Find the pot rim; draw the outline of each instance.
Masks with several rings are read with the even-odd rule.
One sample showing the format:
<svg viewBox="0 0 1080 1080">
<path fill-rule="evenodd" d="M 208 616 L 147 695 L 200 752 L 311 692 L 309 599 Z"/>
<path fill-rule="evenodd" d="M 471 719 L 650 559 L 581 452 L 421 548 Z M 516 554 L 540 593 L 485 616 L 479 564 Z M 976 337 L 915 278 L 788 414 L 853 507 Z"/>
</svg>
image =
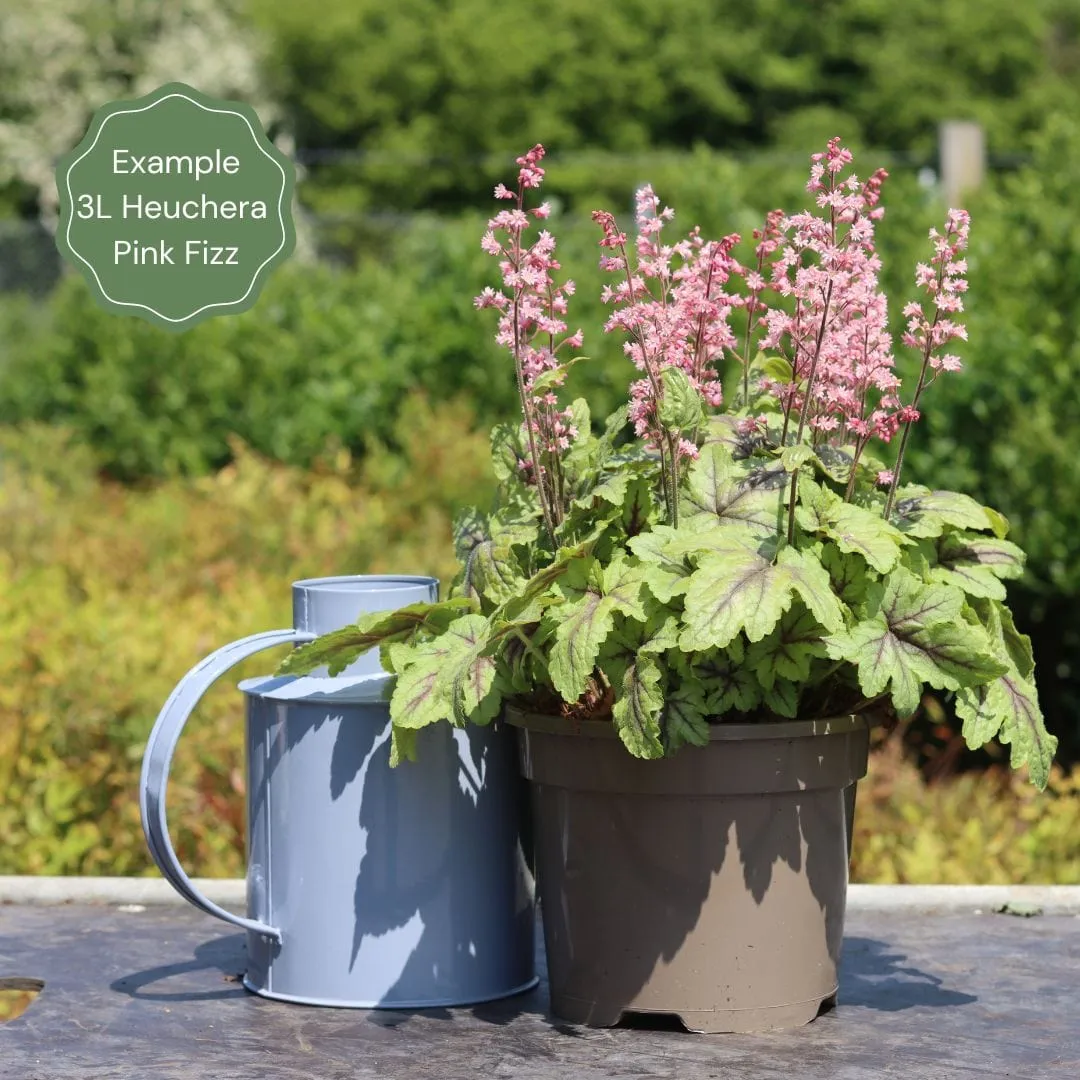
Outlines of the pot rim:
<svg viewBox="0 0 1080 1080">
<path fill-rule="evenodd" d="M 334 588 L 369 592 L 393 591 L 397 589 L 421 585 L 439 585 L 439 579 L 426 575 L 380 574 L 357 574 L 355 575 L 338 575 L 308 578 L 292 582 L 292 587 L 312 591 Z"/>
<path fill-rule="evenodd" d="M 710 725 L 709 743 L 729 741 L 784 739 L 844 734 L 866 726 L 866 718 L 859 714 L 848 714 L 814 720 L 789 720 L 773 722 L 718 724 Z M 505 721 L 511 726 L 542 734 L 581 738 L 619 739 L 619 735 L 612 721 L 595 719 L 574 721 L 552 715 L 531 712 L 508 705 L 505 710 Z"/>
</svg>

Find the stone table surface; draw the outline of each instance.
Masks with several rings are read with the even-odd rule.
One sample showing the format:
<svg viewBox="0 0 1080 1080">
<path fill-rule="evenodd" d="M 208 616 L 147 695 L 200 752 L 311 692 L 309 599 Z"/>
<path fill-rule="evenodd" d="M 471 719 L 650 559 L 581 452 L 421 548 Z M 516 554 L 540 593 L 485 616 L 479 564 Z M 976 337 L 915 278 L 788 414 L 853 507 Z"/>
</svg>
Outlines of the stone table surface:
<svg viewBox="0 0 1080 1080">
<path fill-rule="evenodd" d="M 0 1025 L 0 1076 L 5 1080 L 342 1080 L 353 1078 L 596 1080 L 600 1078 L 759 1078 L 861 1080 L 882 1077 L 1080 1079 L 1080 915 L 1062 913 L 1023 918 L 1003 914 L 895 909 L 848 911 L 838 1008 L 796 1031 L 759 1035 L 696 1036 L 679 1031 L 632 1028 L 597 1030 L 566 1025 L 548 1013 L 546 987 L 506 1001 L 476 1007 L 419 1012 L 359 1011 L 290 1005 L 254 997 L 236 981 L 245 966 L 243 936 L 196 912 L 174 907 L 0 904 L 0 976 L 44 979 L 45 988 L 23 1016 Z"/>
</svg>

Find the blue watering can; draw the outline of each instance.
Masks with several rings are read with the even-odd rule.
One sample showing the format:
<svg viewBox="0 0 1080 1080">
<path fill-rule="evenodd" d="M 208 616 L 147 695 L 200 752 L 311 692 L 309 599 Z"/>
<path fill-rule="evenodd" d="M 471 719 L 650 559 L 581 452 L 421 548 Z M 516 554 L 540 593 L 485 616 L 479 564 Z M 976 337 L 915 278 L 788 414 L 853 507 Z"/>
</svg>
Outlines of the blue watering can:
<svg viewBox="0 0 1080 1080">
<path fill-rule="evenodd" d="M 300 643 L 354 622 L 363 614 L 436 599 L 438 582 L 433 578 L 356 576 L 299 581 L 293 587 L 294 628 L 256 634 L 221 648 L 184 675 L 157 718 L 145 751 L 140 788 L 142 821 L 150 853 L 166 879 L 194 906 L 247 932 L 246 988 L 266 997 L 308 1004 L 397 1009 L 463 1005 L 516 994 L 534 986 L 534 885 L 518 829 L 523 804 L 512 730 L 499 725 L 461 730 L 442 723 L 420 732 L 417 762 L 389 768 L 388 682 L 376 652 L 365 654 L 338 676 L 262 677 L 240 683 L 247 702 L 248 841 L 247 918 L 225 910 L 202 895 L 180 865 L 169 836 L 165 800 L 170 765 L 182 729 L 193 709 L 214 681 L 242 660 L 277 644 Z"/>
</svg>

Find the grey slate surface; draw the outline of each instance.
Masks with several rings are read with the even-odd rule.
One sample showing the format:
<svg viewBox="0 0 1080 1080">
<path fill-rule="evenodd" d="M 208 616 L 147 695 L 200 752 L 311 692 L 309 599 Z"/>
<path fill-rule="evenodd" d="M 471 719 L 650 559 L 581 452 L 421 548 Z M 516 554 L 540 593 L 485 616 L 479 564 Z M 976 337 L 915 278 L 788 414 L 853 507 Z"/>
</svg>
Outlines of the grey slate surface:
<svg viewBox="0 0 1080 1080">
<path fill-rule="evenodd" d="M 47 987 L 23 1017 L 0 1026 L 0 1076 L 5 1080 L 341 1080 L 352 1078 L 595 1080 L 602 1078 L 760 1078 L 858 1080 L 881 1077 L 943 1078 L 1002 1077 L 1031 1080 L 1080 1079 L 1080 917 L 870 911 L 848 913 L 839 1007 L 794 1032 L 748 1036 L 702 1036 L 662 1030 L 592 1030 L 565 1025 L 547 1014 L 545 986 L 518 998 L 473 1008 L 422 1013 L 362 1012 L 293 1006 L 254 998 L 234 980 L 244 967 L 243 938 L 197 912 L 158 907 L 132 913 L 94 904 L 51 907 L 0 905 L 0 975 L 44 978 Z"/>
</svg>

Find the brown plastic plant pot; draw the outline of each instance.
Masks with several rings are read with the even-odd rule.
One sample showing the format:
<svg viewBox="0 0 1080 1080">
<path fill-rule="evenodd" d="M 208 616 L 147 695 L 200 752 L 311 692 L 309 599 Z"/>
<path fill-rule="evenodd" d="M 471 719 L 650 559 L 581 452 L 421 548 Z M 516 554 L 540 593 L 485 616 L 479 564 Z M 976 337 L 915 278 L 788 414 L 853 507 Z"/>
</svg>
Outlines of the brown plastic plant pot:
<svg viewBox="0 0 1080 1080">
<path fill-rule="evenodd" d="M 607 721 L 579 722 L 508 711 L 508 721 L 518 728 L 521 768 L 531 785 L 537 868 L 553 1012 L 566 1020 L 601 1027 L 616 1025 L 626 1013 L 675 1014 L 690 1031 L 713 1033 L 759 1031 L 802 1026 L 835 1001 L 848 876 L 851 787 L 866 771 L 869 735 L 863 718 L 712 726 L 708 747 L 686 747 L 671 757 L 648 762 L 630 756 Z"/>
</svg>

